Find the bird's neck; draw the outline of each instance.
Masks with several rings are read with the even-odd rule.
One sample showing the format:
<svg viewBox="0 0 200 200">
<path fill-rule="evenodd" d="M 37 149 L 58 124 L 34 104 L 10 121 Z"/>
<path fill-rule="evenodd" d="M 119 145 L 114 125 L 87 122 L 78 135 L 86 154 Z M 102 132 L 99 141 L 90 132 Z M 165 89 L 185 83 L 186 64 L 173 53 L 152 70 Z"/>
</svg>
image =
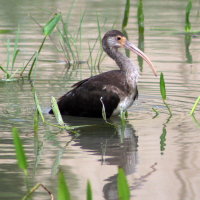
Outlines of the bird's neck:
<svg viewBox="0 0 200 200">
<path fill-rule="evenodd" d="M 127 75 L 128 76 L 135 76 L 136 81 L 137 80 L 139 76 L 139 71 L 137 66 L 126 56 L 120 52 L 115 48 L 113 48 L 108 51 L 105 52 L 108 54 L 114 61 L 115 59 L 116 64 L 119 66 L 120 70 L 124 71 Z"/>
</svg>

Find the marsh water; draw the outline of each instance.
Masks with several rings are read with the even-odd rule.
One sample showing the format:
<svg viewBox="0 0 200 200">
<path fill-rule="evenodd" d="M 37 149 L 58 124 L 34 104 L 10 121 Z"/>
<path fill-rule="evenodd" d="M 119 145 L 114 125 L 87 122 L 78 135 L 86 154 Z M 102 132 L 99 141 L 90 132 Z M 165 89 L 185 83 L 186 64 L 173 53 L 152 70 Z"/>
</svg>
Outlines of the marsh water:
<svg viewBox="0 0 200 200">
<path fill-rule="evenodd" d="M 43 26 L 57 10 L 61 11 L 65 17 L 70 12 L 69 26 L 72 32 L 77 30 L 80 20 L 84 14 L 82 26 L 82 52 L 80 60 L 82 64 L 67 72 L 67 67 L 63 61 L 64 55 L 56 50 L 55 45 L 59 43 L 54 34 L 46 42 L 40 56 L 31 82 L 26 79 L 18 81 L 0 81 L 0 200 L 17 200 L 23 197 L 29 188 L 37 183 L 43 183 L 56 197 L 57 187 L 57 171 L 62 168 L 73 198 L 79 200 L 85 199 L 87 179 L 91 181 L 94 199 L 117 200 L 117 171 L 119 166 L 125 170 L 131 191 L 131 199 L 138 200 L 163 200 L 167 199 L 180 200 L 200 200 L 200 149 L 200 115 L 198 106 L 194 119 L 189 113 L 196 99 L 200 94 L 200 36 L 196 34 L 184 35 L 186 0 L 170 1 L 143 0 L 143 9 L 145 18 L 144 45 L 144 51 L 149 56 L 159 72 L 164 72 L 167 92 L 167 101 L 172 111 L 171 118 L 162 101 L 159 86 L 159 77 L 154 77 L 146 63 L 142 63 L 143 67 L 138 84 L 139 92 L 139 98 L 129 110 L 128 122 L 123 127 L 119 117 L 110 119 L 112 123 L 118 124 L 117 128 L 112 127 L 100 119 L 81 118 L 68 116 L 63 119 L 69 125 L 93 125 L 78 129 L 79 135 L 75 135 L 55 127 L 45 125 L 40 121 L 38 133 L 34 132 L 34 123 L 35 105 L 33 95 L 33 83 L 39 99 L 46 121 L 56 124 L 55 118 L 47 113 L 51 104 L 51 96 L 58 98 L 69 90 L 71 85 L 77 81 L 99 73 L 97 69 L 91 69 L 86 62 L 89 54 L 89 44 L 93 44 L 98 35 L 97 15 L 103 33 L 113 28 L 121 30 L 125 1 L 92 1 L 84 0 L 76 1 L 72 9 L 72 2 L 61 0 L 27 1 L 23 0 L 9 1 L 1 0 L 0 15 L 0 64 L 5 66 L 7 58 L 7 40 L 13 47 L 16 36 L 16 31 L 19 26 L 19 43 L 20 53 L 15 65 L 22 66 L 38 48 L 43 38 L 41 28 L 37 23 Z M 21 132 L 21 136 L 29 163 L 29 175 L 27 179 L 17 164 L 11 131 L 12 127 L 18 127 Z M 137 4 L 137 0 L 131 4 L 130 15 L 127 31 L 130 40 L 138 46 Z M 192 30 L 198 31 L 200 20 L 199 14 L 200 8 L 199 1 L 194 1 L 191 17 Z M 117 69 L 116 63 L 106 56 L 100 67 L 100 72 Z M 51 198 L 44 190 L 40 189 L 34 193 L 32 199 L 46 200 Z M 138 64 L 137 56 L 131 54 L 131 58 Z M 156 109 L 160 113 L 156 115 L 152 108 Z M 1 71 L 1 80 L 4 75 Z"/>
</svg>

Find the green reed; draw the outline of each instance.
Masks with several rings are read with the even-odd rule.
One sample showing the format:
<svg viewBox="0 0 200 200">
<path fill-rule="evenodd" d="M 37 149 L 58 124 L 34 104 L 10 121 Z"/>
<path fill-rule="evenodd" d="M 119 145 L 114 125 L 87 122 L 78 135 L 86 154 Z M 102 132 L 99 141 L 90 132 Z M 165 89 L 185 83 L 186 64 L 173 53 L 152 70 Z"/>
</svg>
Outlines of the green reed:
<svg viewBox="0 0 200 200">
<path fill-rule="evenodd" d="M 47 125 L 48 125 L 62 129 L 64 129 L 72 132 L 73 133 L 78 133 L 73 129 L 78 129 L 78 128 L 90 126 L 90 125 L 74 126 L 68 126 L 64 123 L 61 115 L 56 101 L 54 97 L 52 97 L 52 107 L 54 114 L 56 117 L 56 119 L 59 125 L 53 124 L 46 121 L 42 112 L 42 111 L 39 100 L 37 94 L 33 88 L 34 92 L 34 99 L 37 111 L 38 112 L 40 117 L 41 117 L 43 123 Z"/>
<path fill-rule="evenodd" d="M 194 115 L 194 113 L 200 101 L 200 95 L 196 100 L 190 112 L 190 115 Z"/>
<path fill-rule="evenodd" d="M 160 91 L 164 105 L 165 105 L 168 111 L 170 116 L 172 116 L 172 114 L 171 110 L 169 106 L 166 102 L 167 95 L 166 92 L 165 82 L 163 73 L 161 73 L 160 76 Z"/>
<path fill-rule="evenodd" d="M 44 27 L 43 29 L 43 33 L 45 36 L 42 41 L 41 45 L 40 45 L 38 50 L 36 54 L 38 56 L 34 57 L 34 58 L 32 63 L 28 74 L 28 78 L 30 79 L 32 72 L 38 57 L 40 53 L 47 38 L 53 31 L 57 25 L 61 18 L 61 14 L 60 13 L 56 13 L 47 23 Z"/>
<path fill-rule="evenodd" d="M 129 18 L 130 8 L 130 0 L 126 0 L 125 8 L 124 13 L 124 15 L 122 23 L 122 30 L 125 30 L 126 26 L 127 28 Z"/>
<path fill-rule="evenodd" d="M 166 90 L 164 76 L 162 72 L 160 75 L 160 92 L 163 100 L 165 101 L 167 96 L 166 94 Z"/>
<path fill-rule="evenodd" d="M 28 177 L 28 164 L 26 156 L 22 142 L 20 136 L 20 132 L 18 128 L 14 127 L 12 129 L 13 141 L 15 148 L 16 156 L 19 168 L 21 168 L 23 170 L 26 177 L 27 179 Z M 22 199 L 22 200 L 26 200 L 40 187 L 41 187 L 51 196 L 51 200 L 53 200 L 54 199 L 52 194 L 43 184 L 37 183 L 36 185 L 32 187 Z"/>
<path fill-rule="evenodd" d="M 130 0 L 126 0 L 125 8 L 124 11 L 124 15 L 122 23 L 122 28 L 121 28 L 123 33 L 128 40 L 128 35 L 126 31 L 126 30 L 128 23 L 130 11 Z M 130 51 L 127 49 L 125 49 L 126 56 L 129 57 L 130 57 Z"/>
<path fill-rule="evenodd" d="M 123 169 L 119 167 L 118 172 L 117 179 L 117 183 L 118 199 L 121 200 L 130 200 L 130 190 L 126 176 Z M 57 199 L 62 200 L 70 200 L 71 198 L 70 190 L 68 187 L 64 174 L 62 170 L 60 170 L 58 174 L 58 180 Z M 91 181 L 87 181 L 86 194 L 86 199 L 89 200 L 93 200 L 92 189 L 90 182 Z"/>
<path fill-rule="evenodd" d="M 30 80 L 31 76 L 31 75 L 36 64 L 38 59 L 38 57 L 43 47 L 47 37 L 51 34 L 60 20 L 61 16 L 61 15 L 59 12 L 52 17 L 44 27 L 43 30 L 43 32 L 45 36 L 42 41 L 41 45 L 39 47 L 38 51 L 34 53 L 25 65 L 26 66 L 20 67 L 22 68 L 18 67 L 16 70 L 15 64 L 17 57 L 20 52 L 20 50 L 18 46 L 19 40 L 19 29 L 18 29 L 15 40 L 12 58 L 10 50 L 11 48 L 10 42 L 8 39 L 7 46 L 7 63 L 6 67 L 0 66 L 0 71 L 1 69 L 4 73 L 6 78 L 4 79 L 7 81 L 17 80 L 22 77 L 24 72 L 32 60 L 32 63 L 28 73 L 28 77 Z M 19 77 L 15 78 L 14 77 L 20 70 Z"/>
<path fill-rule="evenodd" d="M 118 199 L 121 200 L 130 200 L 130 190 L 126 176 L 123 169 L 121 168 L 118 169 L 117 179 L 117 183 Z M 72 199 L 70 191 L 70 188 L 69 188 L 63 172 L 61 169 L 60 169 L 57 176 L 57 199 L 60 200 L 70 200 Z M 38 183 L 32 187 L 22 199 L 23 200 L 27 200 L 37 189 L 41 187 L 42 188 L 50 195 L 51 200 L 54 200 L 55 198 L 51 191 L 47 189 L 48 188 L 43 185 L 44 184 Z M 92 200 L 93 198 L 93 193 L 90 181 L 88 179 L 86 189 L 86 200 Z"/>
<path fill-rule="evenodd" d="M 24 149 L 22 142 L 20 138 L 20 132 L 18 128 L 14 127 L 12 128 L 13 142 L 15 146 L 16 157 L 17 159 L 19 168 L 20 168 L 25 172 L 23 173 L 27 176 L 28 174 L 28 170 L 27 172 L 28 165 L 27 160 Z"/>
<path fill-rule="evenodd" d="M 82 29 L 83 21 L 85 16 L 85 12 L 81 17 L 79 23 L 78 29 L 75 31 L 70 30 L 69 23 L 70 25 L 70 16 L 68 15 L 66 20 L 65 21 L 62 15 L 61 20 L 61 27 L 58 27 L 57 29 L 61 39 L 60 40 L 60 44 L 63 55 L 64 53 L 65 58 L 65 62 L 70 66 L 72 66 L 72 70 L 74 70 L 82 63 L 81 58 L 82 60 Z"/>
<path fill-rule="evenodd" d="M 91 46 L 91 42 L 88 42 L 89 51 L 89 55 L 87 61 L 88 66 L 91 72 L 91 76 L 92 75 L 98 70 L 99 73 L 100 69 L 100 66 L 106 56 L 104 53 L 102 45 L 102 30 L 104 30 L 107 23 L 107 19 L 106 19 L 101 23 L 100 23 L 98 15 L 96 17 L 97 27 L 97 31 L 98 35 L 94 42 L 93 42 Z M 114 25 L 114 22 L 110 28 L 111 29 L 113 29 Z"/>
<path fill-rule="evenodd" d="M 130 190 L 127 179 L 125 175 L 124 170 L 121 168 L 118 169 L 117 184 L 118 196 L 119 200 L 130 200 Z"/>
<path fill-rule="evenodd" d="M 57 199 L 62 200 L 70 200 L 71 198 L 70 192 L 68 188 L 68 186 L 65 179 L 64 174 L 61 170 L 60 170 L 58 174 L 58 186 Z"/>
<path fill-rule="evenodd" d="M 143 52 L 144 50 L 144 19 L 143 4 L 143 0 L 138 0 L 137 11 L 137 15 L 138 31 L 138 48 L 142 50 Z M 136 57 L 138 58 L 139 68 L 140 66 L 140 71 L 143 71 L 143 60 L 140 56 Z"/>
<path fill-rule="evenodd" d="M 190 15 L 192 7 L 192 0 L 188 0 L 188 1 L 185 12 L 185 30 L 186 32 L 190 32 L 191 30 Z"/>
<path fill-rule="evenodd" d="M 42 109 L 41 109 L 38 97 L 35 91 L 34 94 L 34 99 L 37 110 L 37 112 L 38 112 L 40 117 L 41 117 L 43 123 L 45 123 L 45 119 L 43 113 L 42 114 Z"/>
<path fill-rule="evenodd" d="M 65 126 L 65 124 L 62 118 L 58 105 L 56 100 L 53 96 L 51 99 L 52 107 L 53 112 L 55 117 L 57 121 L 60 126 Z"/>
<path fill-rule="evenodd" d="M 20 52 L 19 45 L 18 46 L 19 40 L 19 28 L 16 34 L 13 50 L 13 54 L 12 55 L 11 48 L 10 40 L 7 41 L 7 55 L 6 66 L 0 66 L 0 69 L 4 72 L 5 78 L 4 80 L 7 81 L 15 81 L 16 79 L 14 77 L 15 75 L 20 69 L 18 66 L 16 70 L 15 64 L 17 57 Z"/>
<path fill-rule="evenodd" d="M 88 179 L 87 184 L 87 189 L 86 187 L 87 194 L 86 199 L 88 200 L 92 200 L 93 199 L 92 194 L 92 189 L 90 181 Z"/>
<path fill-rule="evenodd" d="M 43 123 L 43 124 L 48 125 L 62 129 L 64 129 L 71 132 L 72 133 L 78 134 L 76 133 L 78 132 L 74 130 L 79 128 L 91 126 L 91 125 L 72 126 L 67 126 L 69 125 L 65 124 L 60 113 L 60 111 L 58 107 L 57 103 L 54 97 L 53 96 L 51 101 L 52 103 L 52 109 L 57 121 L 58 125 L 50 123 L 47 121 L 46 120 L 42 112 L 42 111 L 38 97 L 36 92 L 34 88 L 34 86 L 32 86 L 33 88 L 34 101 L 36 106 L 36 109 Z M 35 126 L 38 126 L 38 122 L 37 120 L 37 125 Z M 38 127 L 37 128 L 38 130 Z"/>
</svg>

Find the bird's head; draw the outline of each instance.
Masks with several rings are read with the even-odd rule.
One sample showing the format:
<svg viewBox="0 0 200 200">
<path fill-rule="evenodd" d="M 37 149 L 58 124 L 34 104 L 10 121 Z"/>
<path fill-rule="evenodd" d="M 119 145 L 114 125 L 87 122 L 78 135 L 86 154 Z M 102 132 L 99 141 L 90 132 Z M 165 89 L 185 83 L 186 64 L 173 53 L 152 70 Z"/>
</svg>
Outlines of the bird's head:
<svg viewBox="0 0 200 200">
<path fill-rule="evenodd" d="M 140 56 L 148 63 L 152 70 L 155 76 L 157 76 L 157 73 L 155 68 L 149 58 L 139 49 L 133 44 L 127 40 L 127 39 L 124 34 L 117 30 L 110 30 L 112 31 L 108 31 L 104 36 L 102 40 L 103 49 L 107 52 L 108 52 L 108 49 L 113 49 L 117 50 L 119 48 L 125 48 L 135 53 Z"/>
</svg>

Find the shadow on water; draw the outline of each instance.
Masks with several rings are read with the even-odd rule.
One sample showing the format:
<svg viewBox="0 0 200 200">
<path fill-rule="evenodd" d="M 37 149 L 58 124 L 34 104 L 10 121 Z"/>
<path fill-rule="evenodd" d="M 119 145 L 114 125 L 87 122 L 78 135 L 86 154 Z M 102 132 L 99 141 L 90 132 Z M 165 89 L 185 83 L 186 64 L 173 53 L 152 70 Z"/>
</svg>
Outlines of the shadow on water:
<svg viewBox="0 0 200 200">
<path fill-rule="evenodd" d="M 124 130 L 123 141 L 121 140 L 120 136 L 122 128 L 120 124 L 120 118 L 115 118 L 111 120 L 112 123 L 117 124 L 117 127 L 112 126 L 105 123 L 103 119 L 86 118 L 82 118 L 72 117 L 67 116 L 63 118 L 65 122 L 69 125 L 74 125 L 72 126 L 87 124 L 92 124 L 95 126 L 86 127 L 78 129 L 80 134 L 74 141 L 76 146 L 80 146 L 82 149 L 93 153 L 93 155 L 100 155 L 100 159 L 98 161 L 102 165 L 115 165 L 124 169 L 127 176 L 134 173 L 138 161 L 137 156 L 138 136 L 135 135 L 135 131 L 132 125 L 128 123 L 125 126 Z M 117 172 L 115 175 L 108 178 L 104 180 L 106 183 L 103 188 L 103 191 L 105 199 L 109 200 L 113 199 L 117 199 Z"/>
</svg>

